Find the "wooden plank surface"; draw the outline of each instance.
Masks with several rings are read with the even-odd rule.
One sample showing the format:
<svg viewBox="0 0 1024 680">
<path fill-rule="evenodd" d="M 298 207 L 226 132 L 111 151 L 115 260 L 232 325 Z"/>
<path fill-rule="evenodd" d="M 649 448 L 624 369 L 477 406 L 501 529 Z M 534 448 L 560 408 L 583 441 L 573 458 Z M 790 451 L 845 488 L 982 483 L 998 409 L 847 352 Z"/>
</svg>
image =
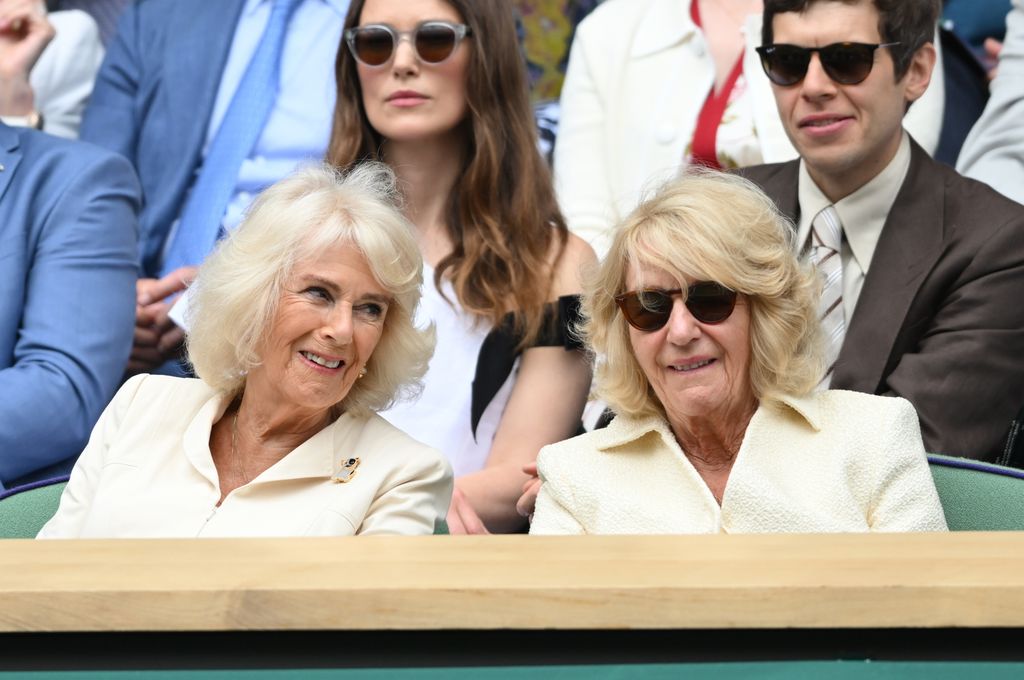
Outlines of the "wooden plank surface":
<svg viewBox="0 0 1024 680">
<path fill-rule="evenodd" d="M 0 541 L 0 631 L 194 631 L 235 630 L 514 629 L 994 627 L 1024 627 L 1024 532 L 985 533 L 856 535 L 777 535 L 646 537 L 533 537 L 525 536 L 299 539 L 40 541 Z"/>
</svg>

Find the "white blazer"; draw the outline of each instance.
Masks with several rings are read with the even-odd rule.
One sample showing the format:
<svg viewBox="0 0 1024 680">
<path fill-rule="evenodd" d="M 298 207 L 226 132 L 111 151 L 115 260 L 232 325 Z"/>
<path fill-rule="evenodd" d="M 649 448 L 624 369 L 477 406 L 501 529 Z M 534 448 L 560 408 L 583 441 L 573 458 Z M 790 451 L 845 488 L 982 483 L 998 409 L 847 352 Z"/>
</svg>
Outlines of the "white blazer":
<svg viewBox="0 0 1024 680">
<path fill-rule="evenodd" d="M 689 0 L 607 0 L 581 22 L 574 37 L 561 98 L 561 116 L 554 154 L 554 173 L 560 204 L 573 231 L 592 244 L 600 257 L 608 251 L 611 228 L 637 205 L 645 191 L 677 175 L 701 109 L 714 81 L 714 66 L 701 30 L 691 21 Z M 754 49 L 761 41 L 761 15 L 750 15 L 744 28 L 747 46 L 743 57 L 756 131 L 765 163 L 791 160 L 798 157 L 781 124 L 771 87 Z M 904 124 L 916 141 L 932 154 L 939 143 L 944 95 L 939 67 L 926 94 L 910 109 Z"/>
<path fill-rule="evenodd" d="M 199 380 L 145 375 L 127 381 L 101 416 L 61 498 L 57 513 L 41 530 L 39 538 L 216 537 L 328 536 L 362 534 L 431 534 L 436 520 L 446 515 L 452 490 L 452 471 L 441 453 L 408 437 L 380 417 L 358 418 L 344 414 L 248 483 L 230 492 L 219 507 L 220 487 L 209 444 L 212 425 L 224 414 L 230 400 Z M 359 461 L 350 480 L 343 484 L 345 463 L 354 457 Z"/>
<path fill-rule="evenodd" d="M 679 446 L 668 424 L 662 418 L 634 419 L 618 415 L 609 426 L 542 449 L 537 460 L 542 484 L 531 529 L 534 534 L 647 534 L 904 531 L 946 531 L 946 523 L 924 451 L 916 412 L 907 400 L 845 391 L 827 391 L 788 400 L 778 410 L 760 406 L 750 421 L 726 484 L 721 507 Z"/>
</svg>

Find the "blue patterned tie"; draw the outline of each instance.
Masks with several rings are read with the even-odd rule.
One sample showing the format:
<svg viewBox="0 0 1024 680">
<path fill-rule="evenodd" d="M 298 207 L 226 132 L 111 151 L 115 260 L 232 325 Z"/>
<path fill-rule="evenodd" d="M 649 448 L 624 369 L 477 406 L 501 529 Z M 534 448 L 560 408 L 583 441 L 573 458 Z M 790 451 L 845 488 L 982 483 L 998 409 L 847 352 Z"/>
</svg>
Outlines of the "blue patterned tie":
<svg viewBox="0 0 1024 680">
<path fill-rule="evenodd" d="M 220 234 L 222 220 L 237 183 L 239 170 L 243 161 L 252 151 L 260 136 L 274 104 L 279 86 L 280 59 L 288 22 L 300 0 L 274 0 L 267 26 L 210 145 L 197 179 L 188 198 L 176 232 L 166 254 L 162 269 L 162 276 L 182 266 L 200 264 L 213 248 Z"/>
</svg>

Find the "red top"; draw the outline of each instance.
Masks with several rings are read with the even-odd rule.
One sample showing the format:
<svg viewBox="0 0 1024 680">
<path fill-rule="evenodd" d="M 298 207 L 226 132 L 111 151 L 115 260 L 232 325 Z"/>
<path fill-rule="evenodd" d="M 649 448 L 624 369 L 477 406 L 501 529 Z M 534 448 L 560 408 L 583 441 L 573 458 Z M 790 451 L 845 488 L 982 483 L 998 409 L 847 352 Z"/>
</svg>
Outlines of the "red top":
<svg viewBox="0 0 1024 680">
<path fill-rule="evenodd" d="M 720 91 L 716 92 L 713 85 L 699 114 L 691 145 L 692 162 L 716 169 L 721 169 L 716 152 L 718 129 L 721 123 L 733 89 L 738 78 L 743 73 L 743 55 L 741 54 Z M 691 16 L 694 23 L 701 28 L 698 0 L 691 0 Z"/>
</svg>

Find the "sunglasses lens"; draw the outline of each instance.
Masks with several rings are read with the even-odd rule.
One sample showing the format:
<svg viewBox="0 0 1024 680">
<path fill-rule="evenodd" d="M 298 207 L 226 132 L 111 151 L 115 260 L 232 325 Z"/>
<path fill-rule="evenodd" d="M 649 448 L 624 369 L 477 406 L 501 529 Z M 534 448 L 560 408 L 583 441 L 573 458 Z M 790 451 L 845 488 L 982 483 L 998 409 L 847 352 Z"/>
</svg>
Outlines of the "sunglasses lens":
<svg viewBox="0 0 1024 680">
<path fill-rule="evenodd" d="M 765 71 L 771 80 L 777 84 L 785 86 L 793 85 L 803 79 L 806 74 L 810 59 L 810 52 L 798 47 L 789 45 L 778 45 L 771 48 L 761 56 Z"/>
<path fill-rule="evenodd" d="M 421 60 L 428 63 L 439 63 L 451 56 L 455 47 L 457 35 L 453 27 L 442 24 L 428 24 L 420 27 L 416 32 L 415 41 L 416 50 Z"/>
<path fill-rule="evenodd" d="M 629 293 L 619 297 L 620 308 L 629 323 L 640 331 L 654 331 L 664 326 L 670 317 L 672 308 L 672 298 L 664 292 L 649 290 Z"/>
<path fill-rule="evenodd" d="M 709 282 L 702 282 L 693 285 L 689 288 L 686 301 L 686 305 L 691 314 L 700 322 L 712 324 L 724 321 L 729 317 L 734 309 L 737 297 L 737 293 L 717 283 Z"/>
<path fill-rule="evenodd" d="M 822 65 L 829 77 L 841 84 L 857 84 L 865 80 L 872 69 L 874 58 L 874 50 L 871 45 L 848 43 L 840 43 L 827 46 L 821 50 L 820 55 Z"/>
<path fill-rule="evenodd" d="M 394 49 L 394 39 L 391 33 L 383 27 L 364 27 L 355 32 L 354 37 L 351 43 L 354 54 L 358 60 L 369 66 L 379 66 L 386 63 L 391 57 Z"/>
</svg>

